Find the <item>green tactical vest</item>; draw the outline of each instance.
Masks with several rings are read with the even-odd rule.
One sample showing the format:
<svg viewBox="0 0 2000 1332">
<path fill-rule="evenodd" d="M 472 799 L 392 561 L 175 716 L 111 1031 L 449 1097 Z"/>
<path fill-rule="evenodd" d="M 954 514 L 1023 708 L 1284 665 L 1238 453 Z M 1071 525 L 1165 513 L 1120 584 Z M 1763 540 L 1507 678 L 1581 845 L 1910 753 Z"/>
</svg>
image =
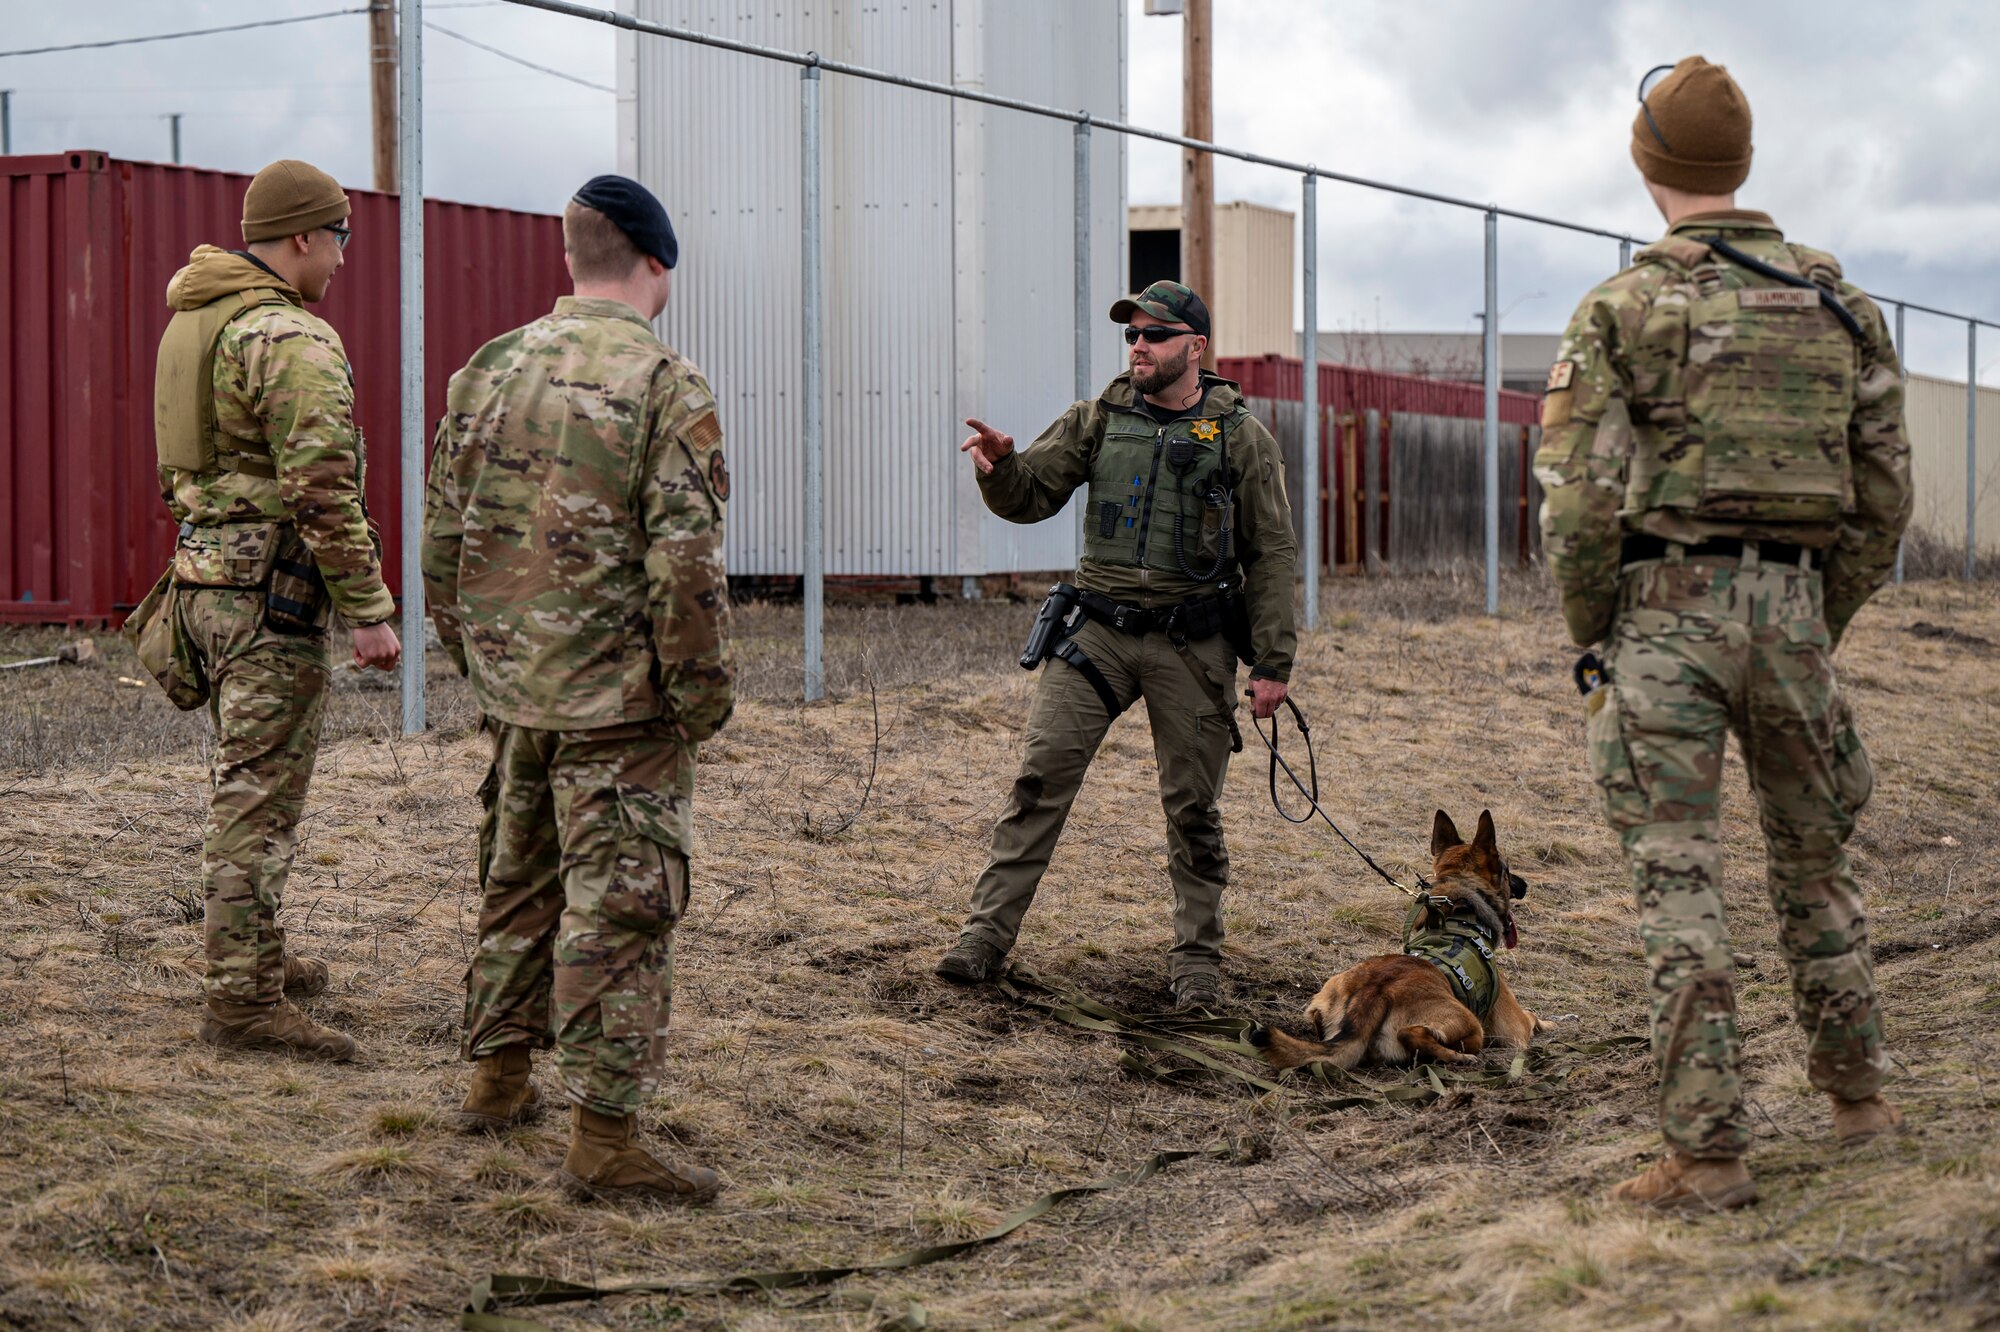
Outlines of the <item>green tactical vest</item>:
<svg viewBox="0 0 2000 1332">
<path fill-rule="evenodd" d="M 1786 286 L 1733 264 L 1691 238 L 1676 235 L 1645 249 L 1639 257 L 1663 260 L 1675 274 L 1654 302 L 1655 315 L 1684 304 L 1686 348 L 1679 402 L 1639 395 L 1644 408 L 1628 473 L 1626 511 L 1684 510 L 1701 519 L 1758 523 L 1834 523 L 1854 506 L 1854 489 L 1847 436 L 1861 372 L 1857 343 L 1813 290 Z M 1839 277 L 1826 257 L 1787 243 L 1737 242 L 1774 267 L 1806 277 Z"/>
<path fill-rule="evenodd" d="M 1162 426 L 1142 409 L 1105 402 L 1106 425 L 1093 462 L 1085 520 L 1084 559 L 1097 563 L 1161 569 L 1202 582 L 1216 581 L 1233 573 L 1238 563 L 1233 534 L 1227 551 L 1223 549 L 1222 531 L 1235 527 L 1233 485 L 1228 468 L 1228 438 L 1250 413 L 1240 403 L 1224 413 L 1186 416 Z"/>
<path fill-rule="evenodd" d="M 216 348 L 226 327 L 247 310 L 269 304 L 290 304 L 276 289 L 250 288 L 226 295 L 195 309 L 176 311 L 162 337 L 156 365 L 154 414 L 157 458 L 160 466 L 196 473 L 237 472 L 269 479 L 277 475 L 266 446 L 222 432 L 216 422 L 213 381 Z"/>
<path fill-rule="evenodd" d="M 1424 898 L 1414 902 L 1406 919 L 1403 946 L 1404 953 L 1427 961 L 1444 973 L 1458 999 L 1485 1024 L 1498 994 L 1498 979 L 1491 941 L 1473 920 L 1455 914 L 1419 933 L 1413 933 L 1426 908 Z"/>
</svg>

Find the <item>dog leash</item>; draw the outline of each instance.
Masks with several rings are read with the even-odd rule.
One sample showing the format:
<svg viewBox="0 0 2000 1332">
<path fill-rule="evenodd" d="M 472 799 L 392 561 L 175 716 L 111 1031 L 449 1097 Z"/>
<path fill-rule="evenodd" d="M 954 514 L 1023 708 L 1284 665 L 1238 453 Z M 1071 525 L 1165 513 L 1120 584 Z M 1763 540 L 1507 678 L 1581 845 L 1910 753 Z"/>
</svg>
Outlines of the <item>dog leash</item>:
<svg viewBox="0 0 2000 1332">
<path fill-rule="evenodd" d="M 1411 897 L 1427 896 L 1432 886 L 1419 871 L 1415 876 L 1422 892 L 1407 886 L 1392 876 L 1350 838 L 1320 805 L 1316 757 L 1310 737 L 1310 727 L 1298 705 L 1288 696 L 1281 701 L 1290 710 L 1306 749 L 1311 784 L 1310 789 L 1280 753 L 1278 716 L 1273 712 L 1271 733 L 1268 737 L 1252 712 L 1253 729 L 1270 753 L 1269 786 L 1273 807 L 1289 823 L 1304 824 L 1317 814 L 1369 868 L 1391 886 Z M 1309 809 L 1300 816 L 1292 817 L 1279 800 L 1276 778 L 1280 768 L 1306 800 Z"/>
</svg>

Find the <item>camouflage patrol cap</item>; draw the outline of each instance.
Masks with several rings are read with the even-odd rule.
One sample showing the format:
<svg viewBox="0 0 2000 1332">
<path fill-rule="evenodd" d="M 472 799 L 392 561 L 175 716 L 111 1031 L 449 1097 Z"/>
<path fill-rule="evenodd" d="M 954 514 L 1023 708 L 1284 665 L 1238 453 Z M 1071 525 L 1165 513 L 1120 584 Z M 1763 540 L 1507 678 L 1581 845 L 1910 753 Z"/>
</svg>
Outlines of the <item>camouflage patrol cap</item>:
<svg viewBox="0 0 2000 1332">
<path fill-rule="evenodd" d="M 1197 334 L 1206 337 L 1210 335 L 1210 315 L 1201 297 L 1185 285 L 1171 281 L 1160 281 L 1150 285 L 1136 296 L 1120 299 L 1110 309 L 1110 319 L 1119 323 L 1130 323 L 1133 315 L 1141 311 L 1166 323 L 1184 324 Z"/>
</svg>

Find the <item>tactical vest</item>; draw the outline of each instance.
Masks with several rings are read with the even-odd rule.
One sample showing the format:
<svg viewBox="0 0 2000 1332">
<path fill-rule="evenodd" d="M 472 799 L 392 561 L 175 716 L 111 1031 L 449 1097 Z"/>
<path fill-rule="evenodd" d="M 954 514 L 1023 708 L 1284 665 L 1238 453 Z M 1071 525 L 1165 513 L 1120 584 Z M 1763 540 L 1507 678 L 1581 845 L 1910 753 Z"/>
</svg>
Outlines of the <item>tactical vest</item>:
<svg viewBox="0 0 2000 1332">
<path fill-rule="evenodd" d="M 246 311 L 263 305 L 290 304 L 276 289 L 251 288 L 226 295 L 195 309 L 175 312 L 161 340 L 156 366 L 154 414 L 157 458 L 160 466 L 196 473 L 237 472 L 269 479 L 276 478 L 276 469 L 263 442 L 242 439 L 219 429 L 215 410 L 213 379 L 216 349 L 227 326 Z"/>
<path fill-rule="evenodd" d="M 1458 999 L 1485 1024 L 1498 994 L 1498 978 L 1491 941 L 1473 920 L 1455 914 L 1419 933 L 1412 932 L 1426 908 L 1423 898 L 1413 904 L 1405 925 L 1403 953 L 1431 963 L 1445 975 Z"/>
<path fill-rule="evenodd" d="M 1685 320 L 1685 347 L 1677 402 L 1670 383 L 1665 397 L 1634 393 L 1637 440 L 1628 472 L 1627 511 L 1684 510 L 1701 519 L 1758 523 L 1833 523 L 1853 508 L 1854 488 L 1847 435 L 1858 389 L 1861 362 L 1856 341 L 1813 289 L 1786 286 L 1734 264 L 1688 236 L 1673 236 L 1642 251 L 1640 257 L 1664 262 L 1673 275 L 1654 302 L 1654 318 L 1679 306 Z M 1780 242 L 1760 245 L 1755 257 L 1780 270 L 1829 283 L 1840 274 L 1828 256 Z"/>
<path fill-rule="evenodd" d="M 1093 463 L 1085 525 L 1084 558 L 1091 562 L 1166 570 L 1202 583 L 1226 578 L 1237 567 L 1233 538 L 1224 540 L 1234 526 L 1234 493 L 1228 465 L 1228 438 L 1250 413 L 1240 404 L 1220 414 L 1185 416 L 1163 426 L 1141 408 L 1105 404 L 1107 424 Z"/>
</svg>

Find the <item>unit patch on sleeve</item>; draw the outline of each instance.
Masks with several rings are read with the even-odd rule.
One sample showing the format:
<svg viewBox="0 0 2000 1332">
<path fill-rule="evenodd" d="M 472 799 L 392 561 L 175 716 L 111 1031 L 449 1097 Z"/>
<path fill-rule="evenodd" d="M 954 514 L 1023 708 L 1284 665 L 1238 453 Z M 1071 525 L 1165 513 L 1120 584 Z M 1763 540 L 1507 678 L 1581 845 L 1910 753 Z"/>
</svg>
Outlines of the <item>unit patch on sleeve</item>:
<svg viewBox="0 0 2000 1332">
<path fill-rule="evenodd" d="M 1563 360 L 1557 362 L 1551 367 L 1546 384 L 1546 390 L 1551 393 L 1569 389 L 1572 385 L 1576 365 L 1573 360 Z"/>
<path fill-rule="evenodd" d="M 730 479 L 725 463 L 722 451 L 718 448 L 711 457 L 708 470 L 711 490 L 716 500 L 722 502 L 727 502 L 730 495 Z"/>
</svg>

